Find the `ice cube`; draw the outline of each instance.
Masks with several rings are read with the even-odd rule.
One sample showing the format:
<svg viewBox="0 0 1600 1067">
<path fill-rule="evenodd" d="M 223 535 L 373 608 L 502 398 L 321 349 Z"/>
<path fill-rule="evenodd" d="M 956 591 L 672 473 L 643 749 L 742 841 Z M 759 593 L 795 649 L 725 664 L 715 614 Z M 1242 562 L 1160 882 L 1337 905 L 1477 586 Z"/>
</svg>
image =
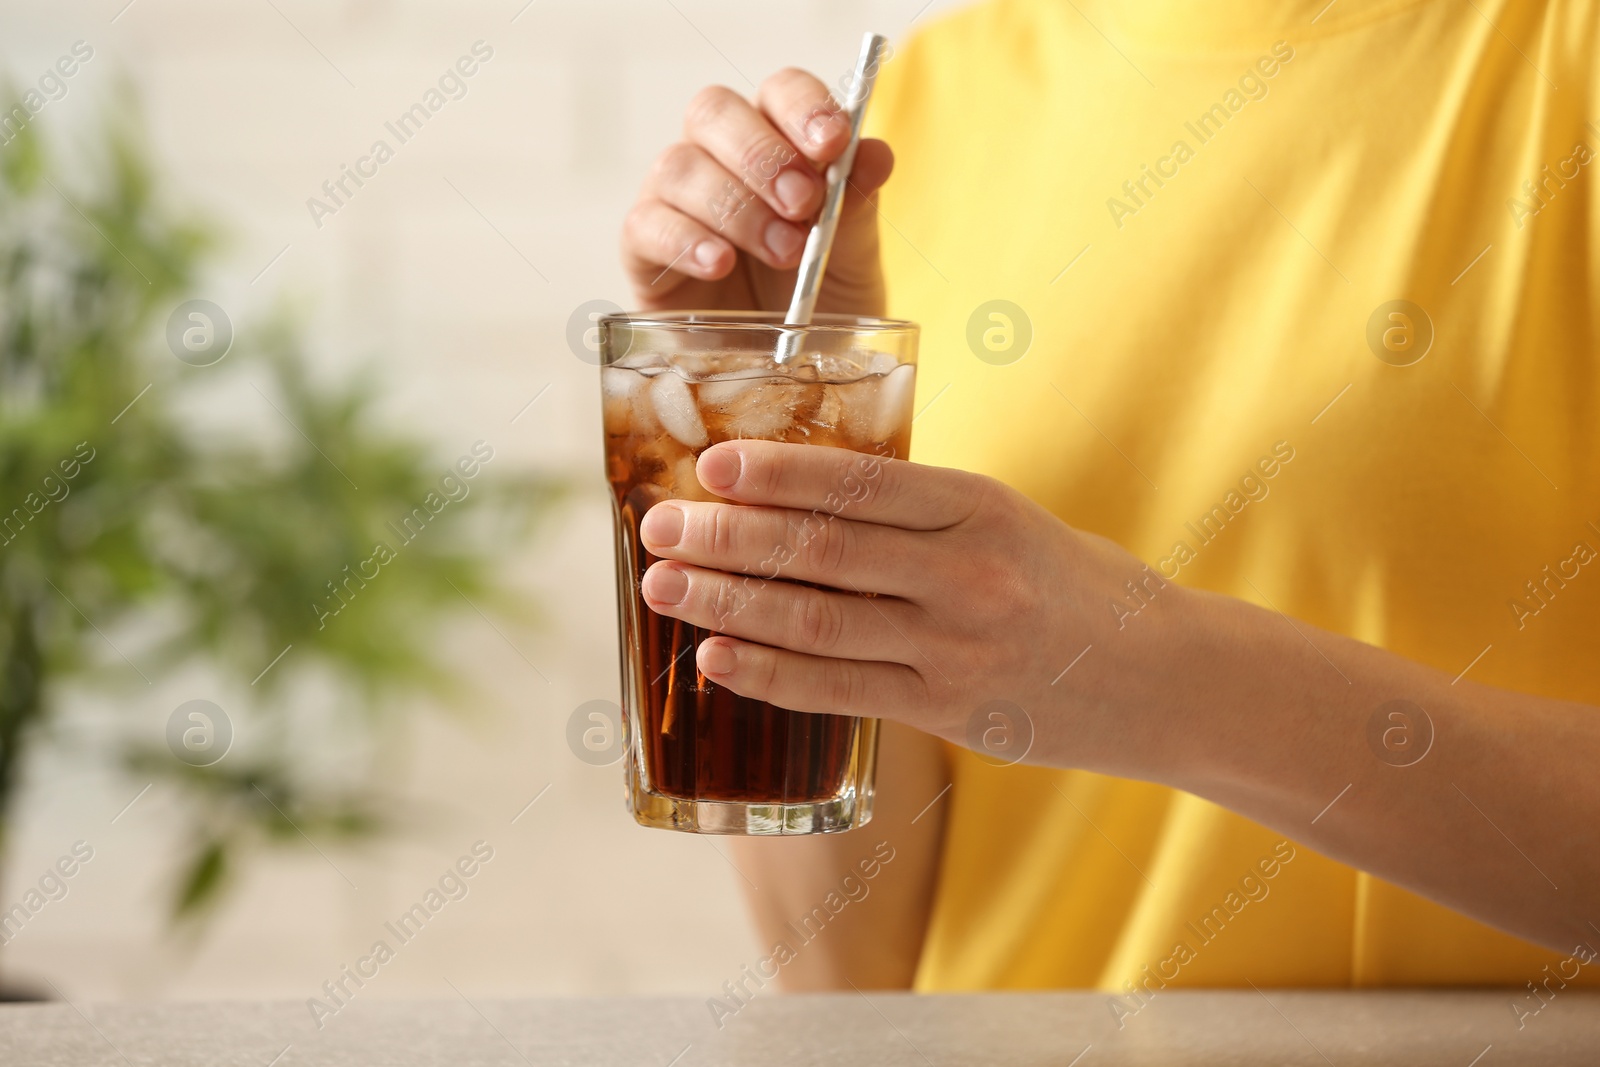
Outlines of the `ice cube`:
<svg viewBox="0 0 1600 1067">
<path fill-rule="evenodd" d="M 733 379 L 698 385 L 700 400 L 708 418 L 718 429 L 719 438 L 780 440 L 789 429 L 795 417 L 802 389 L 794 383 L 765 378 L 739 380 Z"/>
<path fill-rule="evenodd" d="M 656 424 L 648 402 L 643 395 L 647 379 L 635 371 L 611 367 L 601 368 L 601 379 L 603 399 L 603 421 L 608 433 L 623 434 L 650 430 Z M 637 419 L 643 414 L 646 421 L 641 425 Z"/>
<path fill-rule="evenodd" d="M 731 437 L 762 440 L 781 440 L 792 426 L 798 397 L 795 388 L 763 384 L 741 395 L 749 399 L 749 403 L 725 407 L 730 417 L 725 422 L 725 430 Z"/>
<path fill-rule="evenodd" d="M 650 395 L 654 410 L 662 425 L 677 441 L 690 448 L 702 448 L 710 441 L 687 382 L 671 371 L 658 375 L 650 385 Z"/>
<path fill-rule="evenodd" d="M 866 367 L 855 359 L 843 355 L 823 353 L 818 353 L 809 359 L 807 368 L 814 368 L 820 380 L 830 382 L 845 382 L 857 380 L 867 373 Z"/>
<path fill-rule="evenodd" d="M 601 371 L 602 392 L 605 397 L 626 397 L 644 381 L 637 372 L 616 367 L 603 367 Z"/>
<path fill-rule="evenodd" d="M 805 441 L 814 440 L 810 427 L 818 422 L 818 413 L 824 397 L 825 386 L 819 385 L 797 386 L 793 383 L 778 388 L 787 395 L 790 404 L 789 411 L 791 426 L 782 439 L 789 441 Z"/>
<path fill-rule="evenodd" d="M 671 496 L 678 499 L 708 501 L 715 501 L 720 499 L 706 490 L 699 481 L 696 472 L 696 458 L 692 455 L 685 455 L 676 462 L 672 469 L 669 491 Z"/>
<path fill-rule="evenodd" d="M 873 442 L 885 442 L 909 425 L 912 415 L 915 367 L 908 364 L 898 367 L 877 383 L 877 393 L 872 433 Z"/>
<path fill-rule="evenodd" d="M 758 380 L 747 377 L 729 377 L 701 383 L 695 387 L 701 407 L 719 410 L 724 406 L 736 402 L 739 394 L 758 385 Z"/>
<path fill-rule="evenodd" d="M 847 411 L 842 391 L 852 387 L 825 385 L 821 387 L 821 396 L 816 414 L 812 419 L 818 425 L 829 428 L 841 428 Z"/>
<path fill-rule="evenodd" d="M 899 365 L 898 361 L 892 354 L 884 352 L 873 352 L 866 358 L 866 374 L 886 376 L 893 372 Z"/>
<path fill-rule="evenodd" d="M 731 378 L 746 378 L 770 376 L 776 372 L 771 355 L 766 353 L 743 351 L 720 351 L 714 355 L 696 380 L 719 380 Z"/>
<path fill-rule="evenodd" d="M 868 378 L 845 385 L 832 387 L 841 400 L 840 427 L 851 443 L 852 447 L 864 448 L 877 441 L 874 435 L 877 422 L 879 391 L 883 383 L 882 378 Z"/>
<path fill-rule="evenodd" d="M 715 352 L 681 351 L 673 354 L 670 358 L 670 366 L 678 371 L 686 380 L 693 381 L 716 374 L 720 367 L 721 362 Z"/>
</svg>

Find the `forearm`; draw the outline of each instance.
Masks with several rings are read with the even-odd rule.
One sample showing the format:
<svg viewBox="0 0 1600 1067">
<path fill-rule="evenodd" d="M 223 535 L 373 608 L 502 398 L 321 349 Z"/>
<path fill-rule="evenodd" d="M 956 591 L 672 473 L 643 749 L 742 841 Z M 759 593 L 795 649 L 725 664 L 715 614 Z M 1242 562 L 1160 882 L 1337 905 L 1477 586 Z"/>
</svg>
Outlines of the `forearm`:
<svg viewBox="0 0 1600 1067">
<path fill-rule="evenodd" d="M 792 949 L 792 957 L 780 952 L 774 962 L 780 987 L 790 991 L 909 988 L 915 975 L 931 906 L 942 840 L 944 792 L 950 781 L 941 741 L 896 723 L 884 722 L 881 731 L 874 818 L 866 827 L 849 833 L 797 838 L 731 838 L 731 854 L 739 869 L 764 958 L 780 944 Z"/>
<path fill-rule="evenodd" d="M 1158 780 L 1206 797 L 1339 859 L 1498 927 L 1564 952 L 1600 933 L 1600 853 L 1595 847 L 1600 820 L 1600 709 L 1471 684 L 1376 648 L 1232 598 L 1177 588 L 1146 637 L 1166 644 L 1168 655 L 1147 659 L 1158 676 L 1141 687 L 1166 699 L 1144 710 L 1145 721 L 1165 724 L 1142 749 L 1141 764 L 1117 772 Z"/>
</svg>

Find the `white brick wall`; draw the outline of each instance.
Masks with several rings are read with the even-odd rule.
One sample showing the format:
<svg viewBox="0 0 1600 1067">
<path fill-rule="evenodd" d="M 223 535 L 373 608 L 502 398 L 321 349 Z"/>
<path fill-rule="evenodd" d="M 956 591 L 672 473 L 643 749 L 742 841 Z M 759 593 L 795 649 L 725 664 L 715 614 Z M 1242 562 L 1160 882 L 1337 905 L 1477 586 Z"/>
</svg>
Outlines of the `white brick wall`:
<svg viewBox="0 0 1600 1067">
<path fill-rule="evenodd" d="M 0 981 L 47 978 L 72 997 L 310 996 L 478 837 L 498 849 L 464 901 L 453 905 L 360 996 L 450 996 L 446 975 L 471 996 L 547 992 L 712 991 L 758 953 L 739 915 L 736 878 L 711 840 L 638 830 L 622 811 L 618 768 L 590 769 L 569 756 L 562 735 L 567 714 L 582 700 L 617 696 L 611 565 L 592 370 L 569 355 L 562 334 L 574 306 L 597 296 L 628 303 L 615 255 L 617 225 L 651 157 L 677 135 L 682 104 L 705 82 L 744 85 L 792 62 L 832 79 L 847 68 L 867 27 L 901 37 L 922 1 L 537 0 L 512 22 L 523 1 L 241 0 L 79 0 L 0 7 L 0 70 L 28 83 L 80 38 L 97 54 L 36 123 L 65 144 L 81 138 L 125 73 L 145 102 L 151 147 L 174 192 L 225 225 L 233 238 L 205 292 L 245 322 L 283 293 L 301 302 L 330 373 L 372 358 L 385 367 L 386 413 L 454 452 L 486 436 L 510 462 L 571 471 L 587 481 L 559 531 L 517 561 L 518 578 L 542 591 L 556 628 L 517 641 L 550 685 L 480 622 L 465 621 L 449 642 L 496 698 L 471 722 L 430 720 L 393 760 L 395 790 L 427 816 L 406 839 L 363 852 L 329 851 L 356 890 L 313 852 L 280 855 L 250 868 L 209 940 L 189 951 L 163 937 L 160 881 L 179 821 L 173 798 L 154 790 L 113 826 L 108 820 L 142 784 L 46 756 L 34 768 L 0 886 L 6 901 L 77 838 L 91 840 L 97 857 L 16 941 L 0 950 Z M 314 229 L 304 203 L 480 37 L 495 47 L 494 59 L 335 216 Z M 200 694 L 225 702 L 232 691 L 204 678 L 165 679 L 118 711 L 83 702 L 74 721 L 137 721 L 157 733 L 175 704 Z M 239 389 L 211 417 L 261 423 L 260 397 Z M 507 420 L 547 382 L 552 388 L 514 427 Z M 552 790 L 513 827 L 508 820 L 547 782 Z M 287 244 L 288 251 L 253 286 L 250 281 Z M 495 233 L 447 181 L 504 233 Z"/>
</svg>

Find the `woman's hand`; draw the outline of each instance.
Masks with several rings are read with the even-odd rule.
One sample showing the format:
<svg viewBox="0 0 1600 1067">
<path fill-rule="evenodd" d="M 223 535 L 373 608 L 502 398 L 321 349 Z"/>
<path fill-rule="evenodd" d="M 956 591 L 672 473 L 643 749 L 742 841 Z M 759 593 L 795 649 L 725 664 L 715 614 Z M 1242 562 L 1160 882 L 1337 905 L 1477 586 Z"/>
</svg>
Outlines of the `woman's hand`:
<svg viewBox="0 0 1600 1067">
<path fill-rule="evenodd" d="M 624 225 L 621 252 L 639 307 L 647 309 L 777 310 L 787 306 L 810 223 L 823 200 L 826 166 L 840 156 L 849 142 L 849 121 L 821 81 L 800 70 L 786 69 L 765 80 L 754 104 L 728 88 L 716 86 L 702 90 L 689 105 L 684 119 L 684 140 L 667 148 L 656 160 Z M 859 145 L 817 310 L 872 315 L 884 313 L 884 290 L 878 255 L 874 195 L 892 171 L 893 156 L 886 142 L 865 139 Z"/>
<path fill-rule="evenodd" d="M 1339 859 L 1562 952 L 1594 936 L 1600 908 L 1600 864 L 1590 831 L 1600 817 L 1600 708 L 1482 686 L 1231 597 L 1180 587 L 1104 539 L 1076 531 L 1009 488 L 982 476 L 816 446 L 738 440 L 706 449 L 696 470 L 703 485 L 733 503 L 663 502 L 647 512 L 641 531 L 646 547 L 662 559 L 645 574 L 644 594 L 651 608 L 718 632 L 697 650 L 701 671 L 737 692 L 797 710 L 883 716 L 983 752 L 991 725 L 1030 730 L 1027 749 L 994 755 L 1160 782 L 1200 794 Z M 1372 724 L 1398 699 L 1431 724 L 1427 757 L 1396 766 L 1375 744 Z M 995 700 L 1015 706 L 1003 723 L 990 719 Z"/>
<path fill-rule="evenodd" d="M 860 714 L 895 719 L 958 743 L 968 744 L 981 709 L 997 700 L 1017 705 L 1045 748 L 1031 758 L 1100 764 L 1104 757 L 1092 751 L 1095 729 L 1050 729 L 1077 715 L 1075 705 L 1112 712 L 1117 694 L 1086 691 L 1062 671 L 1091 644 L 1109 646 L 1082 678 L 1104 678 L 1109 664 L 1141 653 L 1148 641 L 1108 641 L 1122 621 L 1114 603 L 1137 606 L 1126 583 L 1147 582 L 1147 599 L 1158 595 L 1152 571 L 1110 542 L 1079 533 L 1018 493 L 987 477 L 825 447 L 741 440 L 712 447 L 699 458 L 697 476 L 708 490 L 735 503 L 673 501 L 656 504 L 643 520 L 641 535 L 648 550 L 661 558 L 644 576 L 643 593 L 651 609 L 718 632 L 698 648 L 698 666 L 710 679 L 744 695 L 800 711 Z"/>
</svg>

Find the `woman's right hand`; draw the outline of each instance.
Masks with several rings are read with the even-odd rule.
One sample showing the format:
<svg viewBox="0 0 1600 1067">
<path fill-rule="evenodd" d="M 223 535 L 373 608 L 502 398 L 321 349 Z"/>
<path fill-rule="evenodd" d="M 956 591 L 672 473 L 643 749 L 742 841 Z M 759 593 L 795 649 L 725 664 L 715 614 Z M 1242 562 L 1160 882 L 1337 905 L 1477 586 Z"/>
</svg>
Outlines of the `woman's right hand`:
<svg viewBox="0 0 1600 1067">
<path fill-rule="evenodd" d="M 849 138 L 849 120 L 819 79 L 791 67 L 765 80 L 754 104 L 726 87 L 709 87 L 696 95 L 685 114 L 684 140 L 667 148 L 656 160 L 622 229 L 622 257 L 639 309 L 784 310 L 789 303 L 808 230 L 824 198 L 826 166 L 845 152 Z M 863 139 L 859 146 L 816 310 L 881 316 L 885 306 L 876 223 L 876 192 L 892 172 L 893 154 L 884 141 Z"/>
</svg>

